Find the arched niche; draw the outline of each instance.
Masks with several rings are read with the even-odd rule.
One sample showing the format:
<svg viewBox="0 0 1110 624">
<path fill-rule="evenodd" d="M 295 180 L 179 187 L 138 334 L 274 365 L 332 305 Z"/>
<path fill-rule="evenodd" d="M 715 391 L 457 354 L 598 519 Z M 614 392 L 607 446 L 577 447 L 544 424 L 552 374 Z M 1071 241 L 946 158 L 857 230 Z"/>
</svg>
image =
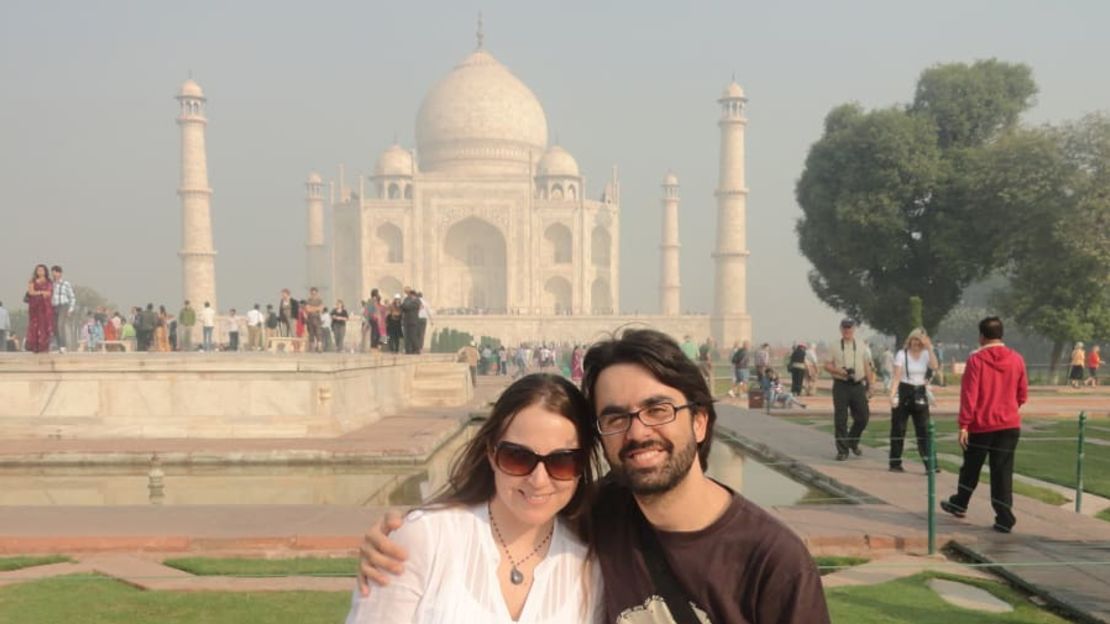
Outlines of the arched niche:
<svg viewBox="0 0 1110 624">
<path fill-rule="evenodd" d="M 547 280 L 544 287 L 544 310 L 547 313 L 560 314 L 569 314 L 572 308 L 572 288 L 570 282 L 564 278 L 556 276 Z"/>
<path fill-rule="evenodd" d="M 440 285 L 438 307 L 455 307 L 491 313 L 503 313 L 507 306 L 507 246 L 503 233 L 496 227 L 483 219 L 470 217 L 451 225 L 443 239 L 443 254 L 440 270 Z"/>
<path fill-rule="evenodd" d="M 591 287 L 591 309 L 593 313 L 602 315 L 613 314 L 611 288 L 607 279 L 598 277 L 594 280 Z"/>
<path fill-rule="evenodd" d="M 591 259 L 594 266 L 601 268 L 609 268 L 611 261 L 611 251 L 612 241 L 611 236 L 606 228 L 599 225 L 592 230 L 591 237 Z"/>
<path fill-rule="evenodd" d="M 403 233 L 399 227 L 391 223 L 384 223 L 377 228 L 377 236 L 379 247 L 382 251 L 379 255 L 379 260 L 385 263 L 395 264 L 404 262 L 404 246 Z"/>
<path fill-rule="evenodd" d="M 392 276 L 383 276 L 375 287 L 378 288 L 382 299 L 382 302 L 388 304 L 396 294 L 403 294 L 403 286 L 400 280 Z"/>
<path fill-rule="evenodd" d="M 572 251 L 573 247 L 571 231 L 565 224 L 556 223 L 547 227 L 544 233 L 545 245 L 546 251 L 545 256 L 545 260 L 557 265 L 568 264 L 572 263 Z"/>
</svg>

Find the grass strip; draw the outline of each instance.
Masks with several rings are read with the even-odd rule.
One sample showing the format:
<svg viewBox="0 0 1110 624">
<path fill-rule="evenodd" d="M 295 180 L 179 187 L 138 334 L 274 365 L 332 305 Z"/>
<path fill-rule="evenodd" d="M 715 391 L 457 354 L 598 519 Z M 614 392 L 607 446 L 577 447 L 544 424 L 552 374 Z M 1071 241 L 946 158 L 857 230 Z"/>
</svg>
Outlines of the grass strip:
<svg viewBox="0 0 1110 624">
<path fill-rule="evenodd" d="M 1108 509 L 1104 509 L 1096 514 L 1095 517 L 1102 520 L 1110 522 L 1110 508 L 1106 508 Z"/>
<path fill-rule="evenodd" d="M 0 571 L 9 571 L 38 566 L 60 563 L 68 563 L 74 561 L 70 557 L 58 555 L 50 555 L 48 556 L 30 556 L 0 557 Z"/>
<path fill-rule="evenodd" d="M 822 576 L 840 571 L 840 570 L 868 563 L 870 560 L 866 558 L 839 556 L 819 556 L 814 558 L 819 571 Z"/>
<path fill-rule="evenodd" d="M 195 557 L 163 560 L 164 565 L 200 576 L 260 577 L 289 576 L 326 576 L 355 577 L 357 569 L 357 558 L 331 558 L 309 557 L 277 559 L 245 558 L 224 558 Z"/>
<path fill-rule="evenodd" d="M 954 622 L 974 622 L 978 623 L 1003 622 L 1010 624 L 1056 624 L 1068 621 L 1036 606 L 1023 595 L 1010 587 L 995 581 L 968 578 L 933 572 L 925 572 L 881 584 L 833 588 L 825 591 L 833 622 L 859 624 L 950 624 Z M 960 608 L 947 603 L 927 585 L 931 578 L 940 578 L 976 586 L 1015 607 L 1012 613 L 992 614 Z"/>
<path fill-rule="evenodd" d="M 331 624 L 342 622 L 350 606 L 351 592 L 324 592 L 302 591 L 280 592 L 194 592 L 144 591 L 103 576 L 86 574 L 60 577 L 0 587 L 0 622 L 70 622 L 84 624 L 129 624 L 155 622 L 162 624 Z"/>
</svg>

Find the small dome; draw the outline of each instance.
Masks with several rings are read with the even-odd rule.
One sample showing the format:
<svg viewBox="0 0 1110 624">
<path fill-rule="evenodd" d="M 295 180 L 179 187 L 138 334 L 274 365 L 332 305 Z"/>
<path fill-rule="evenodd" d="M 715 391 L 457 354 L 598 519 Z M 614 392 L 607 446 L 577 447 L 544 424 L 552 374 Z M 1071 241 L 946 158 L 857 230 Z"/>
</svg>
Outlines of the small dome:
<svg viewBox="0 0 1110 624">
<path fill-rule="evenodd" d="M 669 170 L 664 179 L 663 184 L 665 186 L 678 186 L 678 179 L 676 175 Z"/>
<path fill-rule="evenodd" d="M 580 174 L 578 166 L 576 161 L 572 155 L 559 145 L 554 145 L 546 152 L 538 163 L 537 176 L 557 176 L 578 177 Z"/>
<path fill-rule="evenodd" d="M 394 143 L 383 152 L 378 161 L 375 170 L 375 175 L 380 176 L 411 176 L 413 173 L 413 158 L 411 153 L 398 144 Z"/>
<path fill-rule="evenodd" d="M 744 98 L 745 96 L 743 90 L 737 82 L 734 79 L 725 89 L 722 95 L 722 99 Z"/>
<path fill-rule="evenodd" d="M 180 87 L 178 97 L 191 97 L 202 98 L 204 97 L 203 92 L 198 83 L 191 79 L 187 79 Z"/>
<path fill-rule="evenodd" d="M 316 172 L 314 171 L 309 174 L 308 179 L 308 183 L 313 184 L 322 184 L 322 177 Z"/>
</svg>

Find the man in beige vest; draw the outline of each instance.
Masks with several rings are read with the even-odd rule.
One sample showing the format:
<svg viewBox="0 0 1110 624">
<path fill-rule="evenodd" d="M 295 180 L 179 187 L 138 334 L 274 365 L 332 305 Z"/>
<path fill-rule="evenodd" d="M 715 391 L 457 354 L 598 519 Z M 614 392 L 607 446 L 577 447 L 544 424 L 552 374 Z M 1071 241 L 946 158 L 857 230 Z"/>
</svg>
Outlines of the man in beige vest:
<svg viewBox="0 0 1110 624">
<path fill-rule="evenodd" d="M 859 445 L 860 437 L 868 424 L 870 388 L 875 380 L 871 362 L 871 353 L 866 343 L 854 336 L 856 324 L 852 318 L 845 318 L 840 322 L 841 339 L 830 344 L 830 356 L 824 368 L 833 378 L 833 391 L 835 442 L 837 452 L 836 461 L 847 460 L 850 451 L 858 456 L 863 453 Z M 852 425 L 850 431 L 847 424 L 849 412 L 852 418 Z"/>
</svg>

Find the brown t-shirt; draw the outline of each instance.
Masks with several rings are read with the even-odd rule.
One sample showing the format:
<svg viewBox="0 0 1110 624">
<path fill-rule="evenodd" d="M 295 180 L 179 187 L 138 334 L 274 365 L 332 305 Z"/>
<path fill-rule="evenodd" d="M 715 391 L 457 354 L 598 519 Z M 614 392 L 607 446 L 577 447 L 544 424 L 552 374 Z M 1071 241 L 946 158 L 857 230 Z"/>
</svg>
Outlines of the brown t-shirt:
<svg viewBox="0 0 1110 624">
<path fill-rule="evenodd" d="M 803 543 L 791 530 L 754 503 L 733 492 L 733 500 L 721 517 L 703 530 L 692 532 L 656 531 L 667 562 L 680 586 L 693 603 L 695 613 L 704 624 L 828 624 L 829 616 L 818 571 Z M 594 515 L 599 560 L 605 583 L 606 621 L 616 624 L 671 624 L 675 622 L 654 585 L 644 559 L 638 524 L 641 518 L 630 490 L 611 482 L 602 487 Z"/>
</svg>

